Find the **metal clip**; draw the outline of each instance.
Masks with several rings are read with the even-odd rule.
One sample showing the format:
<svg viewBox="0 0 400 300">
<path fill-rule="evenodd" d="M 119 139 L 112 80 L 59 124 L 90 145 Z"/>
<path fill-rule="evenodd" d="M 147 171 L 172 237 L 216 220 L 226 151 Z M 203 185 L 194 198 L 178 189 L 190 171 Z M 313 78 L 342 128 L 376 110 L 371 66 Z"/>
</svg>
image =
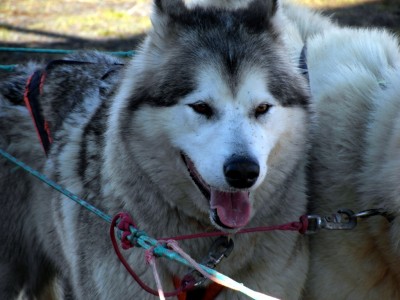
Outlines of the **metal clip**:
<svg viewBox="0 0 400 300">
<path fill-rule="evenodd" d="M 394 215 L 389 213 L 386 209 L 382 208 L 379 208 L 375 209 L 370 209 L 362 211 L 359 212 L 354 215 L 355 217 L 363 219 L 368 218 L 372 216 L 382 216 L 386 218 L 389 222 L 392 222 L 395 216 Z"/>
<path fill-rule="evenodd" d="M 233 240 L 225 236 L 220 236 L 212 244 L 206 257 L 202 260 L 202 264 L 208 267 L 213 269 L 221 262 L 224 257 L 228 257 L 232 251 L 234 246 Z M 207 279 L 201 273 L 196 270 L 192 270 L 192 271 L 184 277 L 189 278 L 195 278 L 196 282 L 193 286 L 198 286 L 204 283 Z"/>
<path fill-rule="evenodd" d="M 207 259 L 205 259 L 203 263 L 208 267 L 211 268 L 215 268 L 221 261 L 224 257 L 228 257 L 232 251 L 234 246 L 233 240 L 225 236 L 221 236 L 214 241 L 209 250 Z"/>
<path fill-rule="evenodd" d="M 347 209 L 343 209 L 338 211 L 337 213 L 332 215 L 323 217 L 316 215 L 307 215 L 308 223 L 308 227 L 306 233 L 310 234 L 315 233 L 321 229 L 336 230 L 350 230 L 356 227 L 357 223 L 357 215 L 351 210 Z"/>
</svg>

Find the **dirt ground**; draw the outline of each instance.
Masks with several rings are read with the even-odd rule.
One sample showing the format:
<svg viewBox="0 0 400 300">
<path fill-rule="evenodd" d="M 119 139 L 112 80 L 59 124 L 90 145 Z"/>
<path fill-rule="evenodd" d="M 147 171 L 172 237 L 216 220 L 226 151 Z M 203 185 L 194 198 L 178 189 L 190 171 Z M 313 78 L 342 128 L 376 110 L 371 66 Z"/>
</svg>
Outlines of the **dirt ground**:
<svg viewBox="0 0 400 300">
<path fill-rule="evenodd" d="M 128 36 L 118 37 L 97 38 L 83 37 L 81 33 L 77 36 L 69 35 L 61 32 L 57 33 L 28 29 L 24 28 L 23 18 L 19 15 L 12 16 L 12 22 L 8 21 L 0 20 L 0 29 L 6 30 L 12 33 L 26 33 L 33 34 L 44 37 L 37 40 L 23 41 L 13 42 L 0 40 L 0 47 L 29 47 L 59 49 L 92 49 L 112 51 L 125 51 L 134 49 L 143 37 L 143 33 L 139 33 Z M 371 27 L 386 27 L 400 35 L 400 0 L 372 1 L 363 4 L 341 8 L 329 9 L 324 11 L 325 14 L 330 16 L 341 24 L 352 26 Z M 21 53 L 0 52 L 0 65 L 6 65 L 20 63 L 30 59 L 50 60 L 58 56 L 46 55 L 40 55 Z M 80 14 L 85 13 L 85 9 L 90 10 L 88 6 L 92 1 L 83 1 L 84 5 Z M 130 1 L 130 9 L 140 9 L 137 11 L 143 11 L 141 7 L 132 6 Z M 133 1 L 133 3 L 142 3 L 143 6 L 145 1 Z M 92 5 L 99 5 L 98 2 L 92 2 Z M 121 2 L 116 1 L 115 5 L 120 5 Z M 128 5 L 127 1 L 122 1 L 124 5 Z M 71 9 L 70 5 L 62 9 Z M 107 23 L 101 26 L 107 27 Z M 0 16 L 1 14 L 1 4 L 0 5 Z M 20 17 L 20 24 L 18 17 Z"/>
</svg>

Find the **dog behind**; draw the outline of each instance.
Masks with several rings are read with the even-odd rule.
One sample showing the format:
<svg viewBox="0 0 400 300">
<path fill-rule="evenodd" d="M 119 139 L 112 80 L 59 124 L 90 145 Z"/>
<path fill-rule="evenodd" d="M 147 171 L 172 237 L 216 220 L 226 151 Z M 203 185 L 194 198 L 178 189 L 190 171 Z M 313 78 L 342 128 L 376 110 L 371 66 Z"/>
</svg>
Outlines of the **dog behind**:
<svg viewBox="0 0 400 300">
<path fill-rule="evenodd" d="M 347 232 L 321 232 L 311 237 L 311 266 L 306 299 L 396 299 L 400 297 L 399 265 L 400 261 L 399 240 L 399 158 L 400 60 L 399 42 L 393 35 L 381 30 L 343 28 L 331 30 L 316 36 L 308 41 L 308 61 L 312 99 L 311 106 L 316 115 L 312 124 L 311 179 L 311 212 L 323 215 L 330 215 L 340 209 L 350 209 L 356 212 L 372 209 L 383 208 L 389 217 L 377 216 L 366 219 L 359 219 L 359 224 L 354 230 Z"/>
</svg>

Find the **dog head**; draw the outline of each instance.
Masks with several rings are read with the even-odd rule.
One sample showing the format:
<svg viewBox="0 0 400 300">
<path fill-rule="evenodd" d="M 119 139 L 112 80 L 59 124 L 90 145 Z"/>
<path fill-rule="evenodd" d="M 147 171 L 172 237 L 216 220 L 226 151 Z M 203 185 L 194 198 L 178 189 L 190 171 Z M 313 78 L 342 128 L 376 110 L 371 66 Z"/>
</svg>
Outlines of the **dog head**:
<svg viewBox="0 0 400 300">
<path fill-rule="evenodd" d="M 273 18 L 278 8 L 276 1 L 254 0 L 246 7 L 235 9 L 194 7 L 189 10 L 181 0 L 155 1 L 153 19 L 154 28 L 128 70 L 113 105 L 111 124 L 125 142 L 130 155 L 138 157 L 143 167 L 159 186 L 164 186 L 175 199 L 170 200 L 174 206 L 187 207 L 188 215 L 194 208 L 203 213 L 209 213 L 213 224 L 223 230 L 236 230 L 248 224 L 254 213 L 255 194 L 266 188 L 271 169 L 283 168 L 274 172 L 286 172 L 283 162 L 298 159 L 285 156 L 295 153 L 302 146 L 306 124 L 306 108 L 308 96 L 304 80 L 291 64 Z"/>
</svg>

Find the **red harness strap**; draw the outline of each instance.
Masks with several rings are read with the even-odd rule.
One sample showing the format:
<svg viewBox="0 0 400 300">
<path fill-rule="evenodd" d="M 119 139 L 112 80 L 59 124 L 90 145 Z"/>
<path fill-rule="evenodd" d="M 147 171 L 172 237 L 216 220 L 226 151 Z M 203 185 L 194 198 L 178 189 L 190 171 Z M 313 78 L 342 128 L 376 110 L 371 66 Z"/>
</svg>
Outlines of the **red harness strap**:
<svg viewBox="0 0 400 300">
<path fill-rule="evenodd" d="M 204 294 L 200 297 L 196 297 L 196 299 L 207 300 L 214 300 L 221 292 L 224 288 L 225 287 L 214 282 L 211 283 L 211 284 L 206 287 L 204 291 L 201 291 Z M 191 291 L 183 292 L 177 296 L 177 300 L 191 300 L 190 294 L 192 294 L 200 291 L 192 290 Z M 173 281 L 175 288 L 177 288 L 181 287 L 181 281 L 178 277 L 174 276 Z"/>
<path fill-rule="evenodd" d="M 48 122 L 44 118 L 42 114 L 40 104 L 39 97 L 42 92 L 42 88 L 46 72 L 44 71 L 38 70 L 31 75 L 28 80 L 26 86 L 24 94 L 24 100 L 25 104 L 29 111 L 35 126 L 36 131 L 43 148 L 43 149 L 47 156 L 52 140 Z"/>
</svg>

